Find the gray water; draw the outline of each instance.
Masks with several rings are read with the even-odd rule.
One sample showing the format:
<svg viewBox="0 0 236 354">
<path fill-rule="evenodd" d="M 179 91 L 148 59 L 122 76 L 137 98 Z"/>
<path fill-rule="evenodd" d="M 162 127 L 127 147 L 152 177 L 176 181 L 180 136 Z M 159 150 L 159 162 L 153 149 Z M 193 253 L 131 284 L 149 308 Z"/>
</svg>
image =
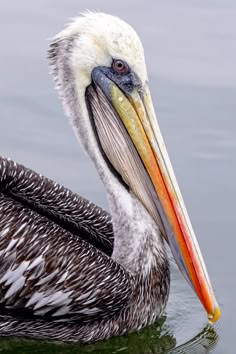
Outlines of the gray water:
<svg viewBox="0 0 236 354">
<path fill-rule="evenodd" d="M 170 300 L 162 322 L 137 334 L 87 347 L 60 347 L 34 342 L 0 340 L 0 350 L 4 352 L 33 353 L 44 352 L 137 353 L 161 353 L 177 345 L 176 353 L 206 353 L 235 354 L 234 342 L 236 331 L 234 316 L 236 258 L 235 254 L 236 136 L 236 122 L 235 118 L 236 104 L 235 94 L 236 84 L 236 0 L 199 0 L 133 1 L 53 0 L 29 1 L 0 0 L 0 110 L 1 114 L 0 135 L 0 154 L 7 156 L 57 181 L 102 206 L 108 208 L 104 189 L 93 166 L 78 144 L 63 113 L 49 76 L 46 58 L 47 39 L 57 33 L 69 19 L 87 8 L 99 10 L 119 16 L 135 27 L 144 44 L 152 94 L 159 121 L 173 165 L 213 283 L 222 311 L 221 321 L 213 328 L 207 326 L 206 316 L 195 295 L 179 273 L 176 266 L 172 263 L 172 284 Z M 170 343 L 169 347 L 163 343 Z"/>
</svg>

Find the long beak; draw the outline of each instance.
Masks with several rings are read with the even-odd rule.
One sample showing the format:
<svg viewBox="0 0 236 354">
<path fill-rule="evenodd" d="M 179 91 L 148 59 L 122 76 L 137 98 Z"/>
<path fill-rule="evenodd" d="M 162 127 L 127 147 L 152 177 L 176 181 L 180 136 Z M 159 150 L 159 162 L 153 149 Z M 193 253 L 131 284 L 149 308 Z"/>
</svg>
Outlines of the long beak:
<svg viewBox="0 0 236 354">
<path fill-rule="evenodd" d="M 166 149 L 155 115 L 150 94 L 147 84 L 141 95 L 138 91 L 134 90 L 130 93 L 124 94 L 115 83 L 110 83 L 109 87 L 111 103 L 117 112 L 125 127 L 140 157 L 151 180 L 161 205 L 159 213 L 167 239 L 176 262 L 184 276 L 194 289 L 202 304 L 208 313 L 208 317 L 211 322 L 217 321 L 220 316 L 220 308 L 217 303 L 197 240 L 194 233 L 186 208 L 171 165 Z"/>
</svg>

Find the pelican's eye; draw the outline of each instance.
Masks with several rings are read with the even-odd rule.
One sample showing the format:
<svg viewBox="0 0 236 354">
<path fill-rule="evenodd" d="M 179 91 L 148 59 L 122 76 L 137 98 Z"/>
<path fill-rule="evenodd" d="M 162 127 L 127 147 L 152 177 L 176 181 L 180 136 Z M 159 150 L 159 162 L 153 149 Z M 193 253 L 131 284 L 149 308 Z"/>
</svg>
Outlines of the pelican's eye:
<svg viewBox="0 0 236 354">
<path fill-rule="evenodd" d="M 129 66 L 123 61 L 118 59 L 114 59 L 112 63 L 112 67 L 113 69 L 116 73 L 124 75 L 129 73 Z"/>
</svg>

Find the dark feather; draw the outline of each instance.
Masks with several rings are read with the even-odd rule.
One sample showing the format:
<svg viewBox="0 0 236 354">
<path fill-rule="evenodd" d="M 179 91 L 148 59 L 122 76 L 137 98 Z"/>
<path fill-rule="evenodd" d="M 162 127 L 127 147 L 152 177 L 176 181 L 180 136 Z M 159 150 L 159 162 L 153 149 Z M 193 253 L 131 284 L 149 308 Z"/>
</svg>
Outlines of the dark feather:
<svg viewBox="0 0 236 354">
<path fill-rule="evenodd" d="M 74 236 L 78 236 L 93 245 L 100 250 L 109 255 L 111 255 L 113 248 L 113 243 L 114 239 L 110 214 L 87 200 L 81 197 L 55 182 L 9 159 L 0 156 L 0 192 L 3 197 L 10 197 L 13 203 L 16 202 L 38 214 L 38 217 L 43 216 L 62 228 L 68 231 Z M 33 215 L 30 223 L 34 222 Z"/>
<path fill-rule="evenodd" d="M 148 274 L 131 274 L 110 257 L 113 249 L 113 234 L 110 214 L 54 182 L 10 160 L 0 157 L 0 335 L 13 335 L 38 338 L 86 342 L 108 338 L 114 335 L 119 335 L 153 322 L 162 312 L 167 300 L 169 291 L 169 266 L 164 254 L 159 253 Z"/>
</svg>

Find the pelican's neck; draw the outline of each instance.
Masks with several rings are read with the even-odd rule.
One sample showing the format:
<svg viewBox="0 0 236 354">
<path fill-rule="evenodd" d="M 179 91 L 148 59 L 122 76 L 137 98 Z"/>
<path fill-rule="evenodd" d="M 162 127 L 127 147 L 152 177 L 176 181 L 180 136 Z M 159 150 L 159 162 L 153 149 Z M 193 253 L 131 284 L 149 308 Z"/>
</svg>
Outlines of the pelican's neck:
<svg viewBox="0 0 236 354">
<path fill-rule="evenodd" d="M 115 182 L 110 180 L 106 188 L 112 216 L 114 233 L 115 237 L 112 258 L 133 274 L 137 273 L 147 275 L 153 267 L 160 267 L 163 262 L 166 266 L 167 259 L 164 245 L 158 227 L 141 202 L 118 181 Z"/>
<path fill-rule="evenodd" d="M 107 164 L 104 158 L 104 155 L 99 147 L 98 141 L 91 124 L 91 120 L 84 99 L 79 100 L 79 104 L 75 110 L 73 110 L 72 123 L 76 134 L 95 165 L 106 190 L 113 222 L 114 238 L 114 248 L 112 258 L 133 274 L 138 273 L 147 276 L 150 271 L 154 268 L 160 271 L 168 266 L 168 261 L 164 245 L 159 228 L 143 205 L 124 185 L 117 177 Z M 76 112 L 80 112 L 80 116 L 76 115 Z"/>
</svg>

